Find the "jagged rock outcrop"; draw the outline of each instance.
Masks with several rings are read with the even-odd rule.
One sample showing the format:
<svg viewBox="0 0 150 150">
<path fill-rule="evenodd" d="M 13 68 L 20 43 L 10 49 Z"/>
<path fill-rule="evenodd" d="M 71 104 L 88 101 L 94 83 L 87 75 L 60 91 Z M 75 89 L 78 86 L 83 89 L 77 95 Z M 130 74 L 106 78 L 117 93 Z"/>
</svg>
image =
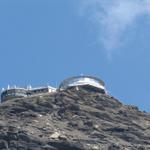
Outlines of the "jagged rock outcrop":
<svg viewBox="0 0 150 150">
<path fill-rule="evenodd" d="M 150 115 L 139 111 L 137 107 L 131 106 L 126 106 L 114 98 L 107 95 L 96 92 L 88 91 L 84 88 L 78 91 L 72 88 L 65 91 L 60 91 L 56 93 L 52 94 L 47 94 L 26 98 L 12 100 L 5 102 L 0 105 L 0 150 L 150 150 Z"/>
</svg>

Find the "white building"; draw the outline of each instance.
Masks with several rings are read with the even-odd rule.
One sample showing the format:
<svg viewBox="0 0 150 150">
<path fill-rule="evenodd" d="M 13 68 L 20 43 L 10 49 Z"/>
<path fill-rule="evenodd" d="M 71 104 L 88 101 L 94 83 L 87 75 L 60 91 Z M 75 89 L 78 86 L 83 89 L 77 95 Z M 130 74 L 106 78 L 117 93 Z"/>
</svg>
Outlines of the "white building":
<svg viewBox="0 0 150 150">
<path fill-rule="evenodd" d="M 52 93 L 56 92 L 57 89 L 53 87 L 49 86 L 42 87 L 36 88 L 29 87 L 25 88 L 16 87 L 16 86 L 14 87 L 10 87 L 5 90 L 5 89 L 2 90 L 1 97 L 1 102 L 2 102 L 16 98 L 20 98 L 24 97 L 37 95 L 47 93 Z"/>
<path fill-rule="evenodd" d="M 85 86 L 92 87 L 98 90 L 100 90 L 105 93 L 106 92 L 105 87 L 105 83 L 100 79 L 96 77 L 88 76 L 74 76 L 76 77 L 72 77 L 67 79 L 63 81 L 62 82 L 59 87 L 60 90 L 64 90 L 69 88 L 72 87 L 78 87 Z"/>
</svg>

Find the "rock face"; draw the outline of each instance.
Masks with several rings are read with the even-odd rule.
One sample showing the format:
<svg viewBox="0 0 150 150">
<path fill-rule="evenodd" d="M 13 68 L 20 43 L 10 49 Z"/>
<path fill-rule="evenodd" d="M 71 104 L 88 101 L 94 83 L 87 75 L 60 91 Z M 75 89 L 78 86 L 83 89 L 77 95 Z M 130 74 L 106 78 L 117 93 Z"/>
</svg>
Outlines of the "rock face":
<svg viewBox="0 0 150 150">
<path fill-rule="evenodd" d="M 92 91 L 87 90 L 83 88 L 78 91 L 73 88 L 63 91 L 59 91 L 53 94 L 46 94 L 34 97 L 11 100 L 3 103 L 0 106 L 0 150 L 150 150 L 150 115 L 139 111 L 137 107 L 124 105 L 114 98 L 104 94 L 98 92 Z"/>
</svg>

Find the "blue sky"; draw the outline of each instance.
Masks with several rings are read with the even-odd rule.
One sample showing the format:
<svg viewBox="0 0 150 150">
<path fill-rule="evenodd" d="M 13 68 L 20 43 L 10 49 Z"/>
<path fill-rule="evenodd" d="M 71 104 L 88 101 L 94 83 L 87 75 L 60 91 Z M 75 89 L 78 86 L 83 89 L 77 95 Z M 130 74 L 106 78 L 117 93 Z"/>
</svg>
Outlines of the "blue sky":
<svg viewBox="0 0 150 150">
<path fill-rule="evenodd" d="M 0 62 L 1 66 L 0 87 L 7 87 L 8 84 L 11 85 L 25 86 L 30 84 L 33 86 L 47 85 L 47 83 L 53 86 L 58 86 L 61 81 L 66 78 L 71 76 L 83 74 L 86 75 L 93 75 L 99 77 L 105 81 L 109 93 L 119 99 L 125 104 L 130 104 L 138 106 L 142 110 L 150 112 L 150 58 L 150 40 L 150 5 L 147 0 L 139 1 L 141 0 L 117 0 L 105 1 L 106 3 L 102 0 L 62 0 L 28 0 L 24 1 L 16 0 L 11 1 L 5 0 L 0 0 Z"/>
</svg>

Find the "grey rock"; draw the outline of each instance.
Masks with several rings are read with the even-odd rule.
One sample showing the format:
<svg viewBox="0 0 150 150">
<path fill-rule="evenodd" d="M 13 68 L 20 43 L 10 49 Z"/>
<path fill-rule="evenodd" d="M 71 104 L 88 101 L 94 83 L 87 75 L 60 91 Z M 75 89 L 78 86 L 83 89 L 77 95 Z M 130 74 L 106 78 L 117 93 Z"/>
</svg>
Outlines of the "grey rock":
<svg viewBox="0 0 150 150">
<path fill-rule="evenodd" d="M 82 88 L 78 91 L 72 88 L 64 91 L 57 91 L 57 93 L 37 96 L 28 98 L 23 98 L 19 100 L 18 99 L 5 102 L 0 105 L 0 150 L 150 150 L 150 114 L 140 111 L 137 107 L 124 105 L 115 98 L 105 94 L 100 93 L 100 92 Z"/>
<path fill-rule="evenodd" d="M 0 149 L 8 149 L 8 145 L 7 141 L 1 140 L 0 141 Z"/>
</svg>

